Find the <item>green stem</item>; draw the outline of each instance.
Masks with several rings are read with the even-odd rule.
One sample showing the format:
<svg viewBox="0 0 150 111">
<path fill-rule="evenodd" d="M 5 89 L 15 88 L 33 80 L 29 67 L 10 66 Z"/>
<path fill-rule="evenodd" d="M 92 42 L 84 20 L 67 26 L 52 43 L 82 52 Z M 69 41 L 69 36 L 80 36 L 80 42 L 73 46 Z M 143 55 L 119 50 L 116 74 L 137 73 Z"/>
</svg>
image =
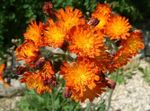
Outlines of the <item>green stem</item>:
<svg viewBox="0 0 150 111">
<path fill-rule="evenodd" d="M 52 110 L 53 111 L 54 111 L 54 103 L 53 98 L 53 94 L 49 94 L 51 95 L 51 99 L 52 105 L 51 103 L 52 107 L 51 106 Z"/>
<path fill-rule="evenodd" d="M 111 101 L 113 93 L 113 90 L 110 90 L 110 94 L 108 100 L 108 105 L 106 111 L 110 111 L 109 110 L 111 106 Z"/>
<path fill-rule="evenodd" d="M 109 110 L 111 106 L 112 97 L 114 89 L 112 90 L 110 90 L 110 94 L 108 99 L 108 103 L 106 111 L 110 111 Z M 114 80 L 117 81 L 119 73 L 119 70 L 116 71 L 116 76 Z"/>
</svg>

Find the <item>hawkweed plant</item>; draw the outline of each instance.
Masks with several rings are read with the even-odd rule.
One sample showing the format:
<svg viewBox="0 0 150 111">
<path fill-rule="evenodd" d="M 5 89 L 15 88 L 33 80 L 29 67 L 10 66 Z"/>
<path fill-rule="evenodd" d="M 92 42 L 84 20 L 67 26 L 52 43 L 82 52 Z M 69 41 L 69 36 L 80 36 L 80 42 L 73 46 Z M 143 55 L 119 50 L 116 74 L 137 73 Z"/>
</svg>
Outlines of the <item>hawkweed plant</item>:
<svg viewBox="0 0 150 111">
<path fill-rule="evenodd" d="M 73 8 L 70 5 L 63 9 L 54 10 L 53 6 L 50 2 L 46 2 L 43 8 L 44 13 L 45 13 L 49 16 L 44 23 L 40 22 L 32 21 L 27 28 L 26 32 L 24 34 L 24 41 L 21 45 L 17 47 L 16 52 L 17 62 L 21 64 L 17 66 L 17 74 L 21 77 L 20 81 L 26 84 L 27 88 L 35 90 L 37 94 L 48 93 L 52 93 L 52 89 L 59 86 L 59 82 L 56 75 L 57 74 L 65 81 L 63 90 L 65 98 L 70 98 L 77 102 L 84 102 L 87 98 L 89 101 L 93 101 L 97 97 L 101 96 L 101 94 L 111 89 L 111 93 L 115 87 L 116 82 L 110 79 L 108 75 L 116 71 L 120 68 L 128 63 L 132 57 L 134 57 L 144 46 L 142 35 L 142 31 L 138 29 L 134 29 L 129 22 L 127 18 L 113 12 L 108 3 L 102 4 L 98 3 L 95 10 L 91 14 L 90 18 L 85 17 L 79 9 Z M 110 101 L 109 104 L 110 107 Z"/>
</svg>

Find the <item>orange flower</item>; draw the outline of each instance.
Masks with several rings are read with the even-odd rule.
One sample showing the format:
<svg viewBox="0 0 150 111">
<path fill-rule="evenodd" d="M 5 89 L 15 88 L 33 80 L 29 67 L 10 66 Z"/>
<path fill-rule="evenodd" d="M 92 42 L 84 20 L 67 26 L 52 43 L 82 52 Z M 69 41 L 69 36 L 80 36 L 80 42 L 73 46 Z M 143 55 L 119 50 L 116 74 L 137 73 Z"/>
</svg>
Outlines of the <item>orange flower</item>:
<svg viewBox="0 0 150 111">
<path fill-rule="evenodd" d="M 67 86 L 70 90 L 72 95 L 70 96 L 76 101 L 84 101 L 86 99 L 90 99 L 91 101 L 105 90 L 103 88 L 104 85 L 102 83 L 98 83 L 100 79 L 101 78 L 97 75 L 98 73 L 98 67 L 96 67 L 94 63 L 83 59 L 84 60 L 80 60 L 76 62 L 70 63 L 64 63 L 64 64 L 61 68 L 61 73 L 66 82 L 66 88 Z"/>
<path fill-rule="evenodd" d="M 133 55 L 139 53 L 137 52 L 144 48 L 144 44 L 141 30 L 136 30 L 132 32 L 131 33 L 130 37 L 129 37 L 125 40 L 123 40 L 121 44 L 124 49 L 125 50 L 129 53 Z"/>
<path fill-rule="evenodd" d="M 30 74 L 30 72 L 26 72 L 21 79 L 21 82 L 25 83 L 29 89 L 35 89 L 38 94 L 40 94 L 46 92 L 52 92 L 52 90 L 50 86 L 50 85 L 53 81 L 54 72 L 53 71 L 51 66 L 49 62 L 46 62 L 45 64 L 40 71 L 35 72 L 31 72 Z"/>
<path fill-rule="evenodd" d="M 49 46 L 56 47 L 54 48 L 62 46 L 63 42 L 64 42 L 64 38 L 66 34 L 64 30 L 64 27 L 61 27 L 61 25 L 57 23 L 54 23 L 51 19 L 47 22 L 49 22 L 49 25 L 44 33 L 45 37 L 44 38 L 45 43 L 49 45 Z"/>
<path fill-rule="evenodd" d="M 77 54 L 80 56 L 87 56 L 93 58 L 96 56 L 99 56 L 101 51 L 100 48 L 101 47 L 103 46 L 103 34 L 99 31 L 91 30 L 89 26 L 85 25 L 83 26 L 77 26 L 73 28 L 72 29 L 70 32 L 71 39 L 69 45 L 69 51 Z"/>
<path fill-rule="evenodd" d="M 131 26 L 128 21 L 129 20 L 124 17 L 117 15 L 112 15 L 109 21 L 106 25 L 105 32 L 108 36 L 110 36 L 111 39 L 126 39 L 127 37 L 128 35 L 129 37 L 129 32 L 128 31 L 130 30 Z"/>
<path fill-rule="evenodd" d="M 110 15 L 111 13 L 111 9 L 109 5 L 110 4 L 104 3 L 106 4 L 102 4 L 98 3 L 96 7 L 96 9 L 94 13 L 98 13 L 102 15 Z"/>
<path fill-rule="evenodd" d="M 9 85 L 4 79 L 2 74 L 5 68 L 5 64 L 1 64 L 0 67 L 0 85 L 2 81 L 2 85 L 6 88 L 10 87 L 10 83 Z"/>
<path fill-rule="evenodd" d="M 122 67 L 122 66 L 127 64 L 127 63 L 130 59 L 131 58 L 137 54 L 138 52 L 139 51 L 144 48 L 144 44 L 142 38 L 142 32 L 140 30 L 136 30 L 132 32 L 131 33 L 130 38 L 129 36 L 126 40 L 122 40 L 121 46 L 122 46 L 114 56 L 113 60 L 113 64 L 112 66 L 116 68 L 118 68 Z"/>
<path fill-rule="evenodd" d="M 47 78 L 52 78 L 54 76 L 54 72 L 50 63 L 51 62 L 46 61 L 41 70 L 40 71 L 40 72 L 45 80 Z"/>
<path fill-rule="evenodd" d="M 0 67 L 0 81 L 3 81 L 3 77 L 2 74 L 5 67 L 5 64 L 1 64 Z"/>
<path fill-rule="evenodd" d="M 107 73 L 111 70 L 108 68 L 110 68 L 112 60 L 111 62 L 111 58 L 112 58 L 108 52 L 106 52 L 106 49 L 103 49 L 100 56 L 97 57 L 93 59 L 93 60 L 99 68 L 99 72 L 103 73 Z"/>
<path fill-rule="evenodd" d="M 112 64 L 110 68 L 112 71 L 117 70 L 115 69 L 120 68 L 128 63 L 130 59 L 129 60 L 130 56 L 130 53 L 126 52 L 127 51 L 123 49 L 125 48 L 123 48 L 119 49 L 119 50 L 114 56 L 112 60 Z"/>
<path fill-rule="evenodd" d="M 67 31 L 69 31 L 73 26 L 81 24 L 84 24 L 85 22 L 84 18 L 81 16 L 83 16 L 81 11 L 77 9 L 73 9 L 73 8 L 69 6 L 65 8 L 65 11 L 64 9 L 60 9 L 56 12 L 56 16 L 58 19 L 58 20 L 60 23 L 61 24 L 65 27 L 62 27 Z"/>
<path fill-rule="evenodd" d="M 27 72 L 23 75 L 23 79 L 22 77 L 21 82 L 25 83 L 29 89 L 35 89 L 38 94 L 40 94 L 46 92 L 52 92 L 51 87 L 50 89 L 50 85 L 46 85 L 45 86 L 44 81 L 40 73 L 31 73 Z"/>
<path fill-rule="evenodd" d="M 100 29 L 104 29 L 104 27 L 108 21 L 109 17 L 110 16 L 102 15 L 101 15 L 97 13 L 96 13 L 92 15 L 93 17 L 98 18 L 99 22 L 97 26 L 96 24 L 96 28 Z"/>
<path fill-rule="evenodd" d="M 104 27 L 108 21 L 110 17 L 111 11 L 111 9 L 108 4 L 101 4 L 99 3 L 96 8 L 96 9 L 92 14 L 92 18 L 97 18 L 99 21 L 98 25 L 96 27 L 100 29 L 104 29 Z"/>
<path fill-rule="evenodd" d="M 33 41 L 27 41 L 27 39 L 24 43 L 19 46 L 16 50 L 16 54 L 17 60 L 25 60 L 26 63 L 32 62 L 32 61 L 36 60 L 39 55 L 38 49 L 35 45 Z"/>
<path fill-rule="evenodd" d="M 40 22 L 38 26 L 36 22 L 37 21 L 33 21 L 28 27 L 27 30 L 24 35 L 26 41 L 27 40 L 31 40 L 36 44 L 34 45 L 39 45 L 37 46 L 41 45 L 42 39 L 41 41 L 42 36 L 41 38 L 42 30 L 42 23 Z"/>
</svg>

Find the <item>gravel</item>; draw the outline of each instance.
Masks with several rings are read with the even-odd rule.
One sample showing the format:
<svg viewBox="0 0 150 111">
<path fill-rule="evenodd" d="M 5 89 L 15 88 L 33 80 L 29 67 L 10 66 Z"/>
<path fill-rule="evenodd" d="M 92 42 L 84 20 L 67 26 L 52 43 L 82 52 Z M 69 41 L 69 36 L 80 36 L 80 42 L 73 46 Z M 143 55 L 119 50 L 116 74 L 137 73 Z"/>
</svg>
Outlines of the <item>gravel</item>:
<svg viewBox="0 0 150 111">
<path fill-rule="evenodd" d="M 145 81 L 142 76 L 143 74 L 139 71 L 137 70 L 135 75 L 132 76 L 132 79 L 128 79 L 126 83 L 127 84 L 121 85 L 117 85 L 114 91 L 112 98 L 112 102 L 110 111 L 150 111 L 150 85 L 147 83 Z M 141 67 L 146 68 L 144 67 L 149 67 L 150 69 L 150 65 L 144 61 L 141 61 L 140 66 Z"/>
</svg>

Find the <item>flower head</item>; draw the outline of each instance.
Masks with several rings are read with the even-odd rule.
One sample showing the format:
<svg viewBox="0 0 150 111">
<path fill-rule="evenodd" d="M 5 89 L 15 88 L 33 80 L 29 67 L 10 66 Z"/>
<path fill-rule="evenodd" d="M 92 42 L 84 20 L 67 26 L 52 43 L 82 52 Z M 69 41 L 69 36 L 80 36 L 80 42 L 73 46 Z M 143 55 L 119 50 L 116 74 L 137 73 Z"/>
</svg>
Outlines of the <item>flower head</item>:
<svg viewBox="0 0 150 111">
<path fill-rule="evenodd" d="M 51 92 L 52 90 L 50 86 L 50 85 L 53 81 L 54 72 L 53 71 L 51 66 L 49 62 L 45 62 L 45 64 L 40 71 L 34 72 L 26 72 L 21 79 L 21 82 L 25 83 L 29 89 L 32 89 L 37 90 L 35 91 L 39 94 L 46 92 Z"/>
<path fill-rule="evenodd" d="M 4 70 L 5 66 L 5 64 L 1 64 L 0 67 L 0 81 L 3 81 L 3 77 L 2 74 Z"/>
<path fill-rule="evenodd" d="M 39 55 L 38 49 L 34 43 L 33 41 L 25 41 L 24 43 L 19 46 L 16 50 L 16 54 L 17 60 L 25 60 L 26 63 L 32 62 L 32 61 L 36 60 Z"/>
<path fill-rule="evenodd" d="M 5 64 L 1 64 L 0 67 L 0 82 L 3 82 L 2 83 L 2 85 L 6 88 L 10 87 L 10 84 L 7 83 L 4 78 L 2 74 L 3 73 L 5 68 Z M 1 83 L 0 83 L 0 84 L 1 84 Z"/>
<path fill-rule="evenodd" d="M 71 96 L 74 100 L 79 101 L 83 101 L 88 98 L 88 99 L 92 100 L 104 91 L 103 88 L 104 85 L 98 83 L 100 79 L 100 77 L 98 75 L 98 67 L 95 66 L 94 63 L 84 59 L 82 60 L 77 60 L 79 61 L 68 64 L 70 63 L 64 63 L 64 64 L 61 68 L 61 73 L 66 82 L 66 88 L 67 86 L 70 90 L 72 95 Z"/>
<path fill-rule="evenodd" d="M 130 59 L 131 58 L 136 55 L 139 51 L 140 50 L 144 48 L 144 43 L 142 39 L 142 32 L 140 30 L 136 30 L 130 33 L 132 34 L 125 40 L 122 40 L 121 45 L 122 46 L 117 52 L 114 56 L 113 58 L 113 62 L 112 66 L 115 68 L 119 68 L 122 67 L 122 66 L 127 64 Z"/>
<path fill-rule="evenodd" d="M 70 39 L 69 44 L 69 51 L 75 53 L 79 56 L 87 56 L 93 58 L 100 55 L 100 47 L 104 46 L 103 45 L 103 34 L 99 31 L 97 31 L 91 30 L 89 26 L 85 25 L 84 26 L 80 25 L 81 26 L 77 26 L 71 29 L 70 34 L 71 41 Z"/>
<path fill-rule="evenodd" d="M 47 22 L 49 22 L 49 26 L 47 27 L 45 32 L 44 33 L 45 37 L 44 38 L 44 42 L 48 45 L 54 47 L 58 47 L 62 46 L 63 42 L 64 42 L 64 38 L 66 34 L 66 33 L 63 28 L 62 25 L 61 25 L 57 22 L 58 23 L 54 23 L 51 19 Z"/>
<path fill-rule="evenodd" d="M 99 3 L 96 8 L 96 9 L 92 14 L 92 18 L 97 18 L 99 21 L 98 25 L 96 27 L 100 29 L 104 29 L 104 27 L 108 21 L 110 17 L 111 11 L 111 9 L 108 4 L 101 4 Z"/>
<path fill-rule="evenodd" d="M 23 79 L 22 77 L 21 82 L 25 83 L 29 89 L 35 89 L 38 94 L 40 94 L 44 92 L 51 92 L 52 91 L 49 85 L 45 85 L 44 82 L 44 81 L 40 73 L 31 73 L 27 72 L 23 75 Z"/>
<path fill-rule="evenodd" d="M 41 68 L 40 72 L 45 80 L 47 78 L 52 78 L 54 76 L 54 72 L 51 65 L 49 61 L 46 61 L 42 68 Z"/>
<path fill-rule="evenodd" d="M 41 21 L 38 26 L 36 22 L 36 21 L 35 21 L 31 22 L 31 23 L 28 27 L 26 32 L 24 34 L 25 40 L 32 40 L 35 44 L 35 45 L 39 46 L 42 45 L 42 39 L 41 41 L 42 37 L 42 35 L 41 37 L 43 27 Z"/>
<path fill-rule="evenodd" d="M 112 64 L 110 68 L 111 68 L 112 72 L 113 71 L 117 69 L 120 68 L 128 63 L 130 59 L 129 60 L 130 56 L 130 53 L 126 52 L 127 51 L 123 49 L 125 48 L 121 48 L 121 50 L 120 48 L 114 56 L 112 60 Z"/>
<path fill-rule="evenodd" d="M 105 29 L 105 33 L 112 39 L 126 39 L 127 37 L 128 35 L 129 37 L 129 32 L 128 31 L 130 30 L 131 26 L 128 21 L 129 20 L 124 17 L 117 15 L 112 15 L 109 21 L 106 25 Z"/>
<path fill-rule="evenodd" d="M 82 13 L 81 11 L 77 9 L 73 9 L 73 8 L 69 6 L 65 8 L 65 11 L 64 9 L 60 9 L 56 12 L 56 16 L 58 20 L 60 23 L 61 24 L 65 27 L 62 27 L 67 31 L 69 31 L 72 27 L 76 25 L 83 24 L 85 23 L 85 19 L 84 21 Z"/>
<path fill-rule="evenodd" d="M 102 4 L 98 3 L 96 7 L 96 9 L 94 13 L 99 13 L 101 15 L 110 15 L 111 13 L 111 9 L 109 5 L 110 4 L 104 3 L 106 4 Z"/>
<path fill-rule="evenodd" d="M 138 51 L 144 48 L 144 43 L 142 38 L 142 34 L 141 30 L 136 30 L 132 32 L 131 32 L 130 36 L 125 40 L 124 41 L 123 39 L 121 44 L 124 49 L 125 50 L 129 53 L 132 53 L 133 55 L 138 53 Z"/>
</svg>

